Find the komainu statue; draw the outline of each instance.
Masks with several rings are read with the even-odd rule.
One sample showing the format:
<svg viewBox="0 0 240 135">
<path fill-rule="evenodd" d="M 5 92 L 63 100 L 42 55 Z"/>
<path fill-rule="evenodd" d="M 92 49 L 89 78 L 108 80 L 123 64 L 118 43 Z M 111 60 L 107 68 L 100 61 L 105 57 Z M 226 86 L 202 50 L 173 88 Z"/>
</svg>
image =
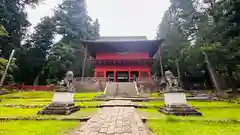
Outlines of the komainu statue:
<svg viewBox="0 0 240 135">
<path fill-rule="evenodd" d="M 165 71 L 165 75 L 161 81 L 161 85 L 163 86 L 164 91 L 177 91 L 179 88 L 179 83 L 177 77 L 174 77 L 171 71 L 167 70 L 169 71 Z"/>
<path fill-rule="evenodd" d="M 64 86 L 67 91 L 69 91 L 73 92 L 75 90 L 73 84 L 74 76 L 73 71 L 68 71 L 65 76 L 64 78 L 60 83 L 61 86 L 59 87 Z"/>
</svg>

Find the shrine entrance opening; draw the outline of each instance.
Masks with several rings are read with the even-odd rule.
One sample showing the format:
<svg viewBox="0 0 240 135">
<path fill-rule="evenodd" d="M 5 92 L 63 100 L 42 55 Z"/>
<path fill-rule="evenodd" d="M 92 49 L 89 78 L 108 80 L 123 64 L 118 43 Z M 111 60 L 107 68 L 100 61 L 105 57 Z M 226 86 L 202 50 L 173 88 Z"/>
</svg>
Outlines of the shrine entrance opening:
<svg viewBox="0 0 240 135">
<path fill-rule="evenodd" d="M 117 82 L 128 82 L 128 71 L 118 71 L 116 72 Z"/>
<path fill-rule="evenodd" d="M 108 77 L 108 81 L 114 82 L 114 72 L 112 71 L 107 71 L 106 74 L 107 79 Z"/>
<path fill-rule="evenodd" d="M 130 76 L 130 81 L 136 81 L 139 76 L 139 72 L 137 71 L 131 71 Z"/>
</svg>

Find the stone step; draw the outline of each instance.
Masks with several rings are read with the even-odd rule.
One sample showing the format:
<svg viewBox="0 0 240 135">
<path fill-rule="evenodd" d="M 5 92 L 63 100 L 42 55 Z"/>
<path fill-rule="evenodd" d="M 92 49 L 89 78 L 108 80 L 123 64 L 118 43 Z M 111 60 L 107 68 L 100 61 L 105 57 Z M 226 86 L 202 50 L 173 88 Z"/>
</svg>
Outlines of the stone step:
<svg viewBox="0 0 240 135">
<path fill-rule="evenodd" d="M 120 96 L 124 97 L 129 96 L 133 96 L 137 95 L 137 91 L 135 85 L 135 83 L 131 82 L 123 83 L 109 82 L 107 86 L 106 93 L 104 93 L 108 96 Z"/>
<path fill-rule="evenodd" d="M 162 112 L 162 113 L 170 115 L 185 116 L 191 115 L 198 116 L 202 116 L 202 114 L 196 110 L 192 108 L 174 108 L 163 107 L 162 109 L 161 107 L 158 111 Z"/>
</svg>

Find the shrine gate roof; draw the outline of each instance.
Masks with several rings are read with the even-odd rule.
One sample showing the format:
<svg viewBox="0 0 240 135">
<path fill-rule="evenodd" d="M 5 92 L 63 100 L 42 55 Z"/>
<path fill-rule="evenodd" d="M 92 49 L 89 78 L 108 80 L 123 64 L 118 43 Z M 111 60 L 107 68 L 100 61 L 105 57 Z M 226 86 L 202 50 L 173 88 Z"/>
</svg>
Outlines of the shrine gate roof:
<svg viewBox="0 0 240 135">
<path fill-rule="evenodd" d="M 116 52 L 120 53 L 127 52 L 148 52 L 150 57 L 153 57 L 157 51 L 159 46 L 162 44 L 163 40 L 164 39 L 148 40 L 145 38 L 147 37 L 141 36 L 137 37 L 100 37 L 100 39 L 98 40 L 84 40 L 81 42 L 85 45 L 83 46 L 87 46 L 88 52 L 89 52 L 91 56 L 95 57 L 97 52 L 102 53 L 111 53 Z"/>
</svg>

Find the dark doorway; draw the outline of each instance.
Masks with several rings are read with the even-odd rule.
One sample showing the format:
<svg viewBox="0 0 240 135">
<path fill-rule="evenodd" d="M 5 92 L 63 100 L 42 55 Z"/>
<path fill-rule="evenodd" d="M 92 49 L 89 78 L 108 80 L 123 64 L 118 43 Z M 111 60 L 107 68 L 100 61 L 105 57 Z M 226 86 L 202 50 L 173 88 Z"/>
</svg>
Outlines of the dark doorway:
<svg viewBox="0 0 240 135">
<path fill-rule="evenodd" d="M 109 81 L 113 82 L 114 80 L 114 72 L 112 71 L 107 71 L 106 74 L 106 76 L 108 80 Z"/>
<path fill-rule="evenodd" d="M 130 81 L 136 81 L 136 80 L 139 76 L 139 75 L 138 71 L 131 71 L 131 73 L 130 78 L 131 76 Z"/>
<path fill-rule="evenodd" d="M 117 81 L 120 82 L 128 82 L 128 71 L 120 71 L 116 72 Z"/>
</svg>

